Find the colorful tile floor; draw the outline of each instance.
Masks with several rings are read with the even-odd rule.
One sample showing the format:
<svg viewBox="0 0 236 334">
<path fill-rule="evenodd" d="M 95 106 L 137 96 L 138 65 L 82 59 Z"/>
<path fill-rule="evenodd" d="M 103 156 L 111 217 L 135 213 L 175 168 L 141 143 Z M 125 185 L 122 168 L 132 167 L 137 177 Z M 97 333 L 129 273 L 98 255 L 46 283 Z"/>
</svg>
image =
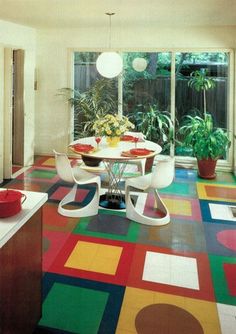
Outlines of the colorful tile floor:
<svg viewBox="0 0 236 334">
<path fill-rule="evenodd" d="M 4 187 L 47 192 L 50 197 L 43 210 L 43 273 L 43 314 L 35 333 L 124 334 L 204 334 L 236 334 L 236 179 L 231 173 L 218 172 L 216 180 L 207 181 L 198 178 L 195 170 L 177 169 L 173 184 L 160 192 L 171 213 L 171 221 L 168 225 L 160 227 L 149 227 L 126 219 L 124 211 L 113 211 L 101 209 L 98 216 L 78 219 L 62 217 L 57 212 L 58 201 L 68 190 L 68 185 L 59 180 L 54 167 L 54 159 L 50 157 L 37 157 L 35 164 L 12 180 L 3 184 Z M 84 186 L 78 193 L 77 201 L 85 204 L 89 199 L 94 189 Z M 148 206 L 152 198 L 148 197 L 144 206 Z"/>
</svg>

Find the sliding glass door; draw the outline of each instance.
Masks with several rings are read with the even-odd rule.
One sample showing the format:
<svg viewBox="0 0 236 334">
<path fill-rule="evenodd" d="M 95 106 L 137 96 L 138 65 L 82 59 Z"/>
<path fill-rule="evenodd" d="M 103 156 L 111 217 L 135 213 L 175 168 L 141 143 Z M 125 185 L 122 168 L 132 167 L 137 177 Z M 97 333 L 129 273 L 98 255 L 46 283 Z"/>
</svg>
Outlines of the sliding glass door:
<svg viewBox="0 0 236 334">
<path fill-rule="evenodd" d="M 224 52 L 179 52 L 175 54 L 176 81 L 175 92 L 175 114 L 178 124 L 181 126 L 186 115 L 198 115 L 203 118 L 204 110 L 204 92 L 196 87 L 189 85 L 190 79 L 198 73 L 205 73 L 206 77 L 214 80 L 215 85 L 211 87 L 206 87 L 205 103 L 206 111 L 212 115 L 214 120 L 215 126 L 227 129 L 229 122 L 229 54 Z M 176 142 L 176 155 L 191 155 L 191 151 L 187 148 L 182 146 L 181 143 Z"/>
<path fill-rule="evenodd" d="M 109 108 L 109 112 L 119 112 L 129 117 L 136 124 L 136 130 L 146 131 L 149 140 L 158 141 L 159 134 L 155 134 L 155 131 L 148 131 L 148 127 L 151 123 L 153 117 L 160 121 L 163 114 L 168 119 L 172 118 L 175 128 L 175 137 L 171 138 L 170 132 L 163 131 L 161 144 L 164 149 L 164 154 L 169 154 L 171 145 L 177 156 L 186 156 L 191 159 L 192 151 L 182 145 L 181 140 L 178 136 L 178 130 L 186 115 L 202 115 L 205 102 L 207 112 L 212 114 L 216 126 L 231 130 L 232 118 L 232 101 L 230 97 L 232 85 L 232 78 L 230 74 L 232 53 L 227 52 L 121 52 L 124 66 L 122 74 L 113 79 L 105 79 L 101 77 L 96 68 L 96 60 L 99 54 L 98 52 L 74 52 L 74 89 L 86 94 L 97 82 L 104 80 L 112 83 L 113 93 L 107 87 L 104 97 L 114 101 L 113 109 Z M 202 92 L 188 85 L 195 72 L 203 72 L 215 82 L 214 88 L 206 90 L 205 99 Z M 79 137 L 79 132 L 75 130 L 75 138 Z M 143 123 L 141 119 L 146 121 L 150 123 Z M 74 125 L 78 125 L 78 118 Z M 79 118 L 83 117 L 81 113 Z M 141 124 L 143 128 L 139 129 Z"/>
</svg>

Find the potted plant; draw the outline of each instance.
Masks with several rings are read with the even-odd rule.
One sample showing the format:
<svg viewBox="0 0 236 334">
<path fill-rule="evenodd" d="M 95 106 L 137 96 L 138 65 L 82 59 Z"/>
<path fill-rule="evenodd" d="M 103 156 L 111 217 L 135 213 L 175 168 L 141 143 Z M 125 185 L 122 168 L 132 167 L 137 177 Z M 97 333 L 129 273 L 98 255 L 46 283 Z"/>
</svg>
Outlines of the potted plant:
<svg viewBox="0 0 236 334">
<path fill-rule="evenodd" d="M 197 159 L 199 176 L 206 179 L 211 179 L 215 178 L 215 168 L 218 159 L 225 156 L 230 145 L 230 140 L 227 131 L 224 129 L 214 126 L 214 121 L 212 115 L 206 112 L 206 91 L 215 87 L 215 83 L 213 79 L 207 77 L 207 72 L 204 70 L 192 72 L 188 85 L 197 91 L 203 91 L 203 116 L 196 115 L 194 116 L 189 115 L 185 116 L 183 125 L 180 127 L 179 132 L 186 147 L 192 148 L 192 153 Z"/>
<path fill-rule="evenodd" d="M 131 118 L 136 126 L 137 130 L 141 131 L 145 136 L 146 139 L 158 143 L 162 148 L 162 153 L 169 153 L 171 143 L 174 139 L 174 126 L 171 117 L 170 113 L 167 111 L 161 111 L 156 104 L 152 104 L 147 106 L 139 105 L 137 109 L 132 113 Z M 145 167 L 146 172 L 150 171 L 152 167 L 153 162 L 153 158 L 148 158 L 146 164 L 146 169 Z"/>
<path fill-rule="evenodd" d="M 155 103 L 154 105 L 150 105 L 146 107 L 140 106 L 142 109 L 141 111 L 136 109 L 132 114 L 132 119 L 136 126 L 136 128 L 144 134 L 146 139 L 158 143 L 162 148 L 163 153 L 169 151 L 171 141 L 173 141 L 174 133 L 174 128 L 173 123 L 171 119 L 170 113 L 166 111 L 161 111 Z"/>
<path fill-rule="evenodd" d="M 90 88 L 86 91 L 81 93 L 77 90 L 74 90 L 70 88 L 63 88 L 59 90 L 59 95 L 63 96 L 66 100 L 74 109 L 74 139 L 86 137 L 95 135 L 95 132 L 93 128 L 93 124 L 95 120 L 104 117 L 107 113 L 114 114 L 118 107 L 117 96 L 117 91 L 116 84 L 114 80 L 102 78 L 103 79 L 97 79 Z"/>
</svg>

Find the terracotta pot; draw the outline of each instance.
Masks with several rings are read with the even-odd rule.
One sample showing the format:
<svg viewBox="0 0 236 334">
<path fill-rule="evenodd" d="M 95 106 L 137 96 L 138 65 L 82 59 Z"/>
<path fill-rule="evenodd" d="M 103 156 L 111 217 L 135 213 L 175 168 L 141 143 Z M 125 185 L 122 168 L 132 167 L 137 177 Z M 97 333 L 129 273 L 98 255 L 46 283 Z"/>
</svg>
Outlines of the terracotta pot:
<svg viewBox="0 0 236 334">
<path fill-rule="evenodd" d="M 215 170 L 216 166 L 217 160 L 216 160 L 209 158 L 207 159 L 197 160 L 198 166 L 198 173 L 199 177 L 206 179 L 214 179 L 216 176 Z"/>
<path fill-rule="evenodd" d="M 7 190 L 4 190 L 0 191 L 0 218 L 4 218 L 13 216 L 20 212 L 22 209 L 22 204 L 25 200 L 27 196 L 23 194 L 19 191 L 5 189 Z"/>
</svg>

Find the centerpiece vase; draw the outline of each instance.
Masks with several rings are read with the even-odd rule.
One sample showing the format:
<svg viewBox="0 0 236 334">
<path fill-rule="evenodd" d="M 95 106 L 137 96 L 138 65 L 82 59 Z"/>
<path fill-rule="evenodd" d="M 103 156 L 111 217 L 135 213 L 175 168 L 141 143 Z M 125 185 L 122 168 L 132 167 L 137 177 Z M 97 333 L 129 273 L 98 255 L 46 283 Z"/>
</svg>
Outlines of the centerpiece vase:
<svg viewBox="0 0 236 334">
<path fill-rule="evenodd" d="M 106 139 L 106 141 L 109 147 L 117 147 L 120 141 L 120 137 L 118 136 L 114 136 L 110 137 L 112 136 L 107 136 Z"/>
</svg>

